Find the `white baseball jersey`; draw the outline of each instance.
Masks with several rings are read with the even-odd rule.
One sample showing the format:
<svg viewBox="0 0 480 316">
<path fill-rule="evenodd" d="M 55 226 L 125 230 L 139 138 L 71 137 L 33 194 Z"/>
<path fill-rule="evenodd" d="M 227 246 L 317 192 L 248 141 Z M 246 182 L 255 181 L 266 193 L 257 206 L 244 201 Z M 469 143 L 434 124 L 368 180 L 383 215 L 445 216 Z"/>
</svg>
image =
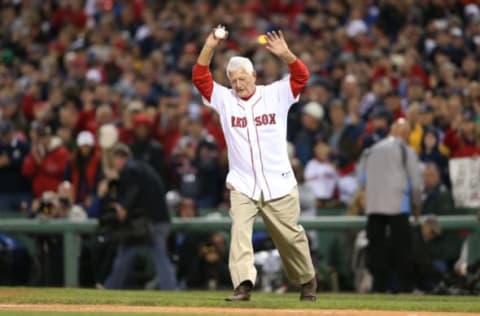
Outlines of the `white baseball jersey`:
<svg viewBox="0 0 480 316">
<path fill-rule="evenodd" d="M 310 188 L 314 193 L 315 197 L 318 199 L 332 199 L 334 195 L 337 182 L 338 178 L 337 173 L 333 164 L 329 163 L 321 162 L 315 159 L 311 159 L 305 166 L 304 174 L 305 182 Z"/>
<path fill-rule="evenodd" d="M 288 77 L 268 85 L 258 85 L 254 94 L 247 100 L 240 99 L 234 91 L 214 82 L 213 89 L 210 102 L 204 98 L 205 104 L 213 108 L 219 113 L 223 130 L 227 144 L 229 165 L 229 171 L 226 182 L 237 190 L 255 200 L 259 200 L 262 193 L 266 201 L 282 197 L 288 194 L 296 184 L 296 180 L 294 176 L 288 156 L 286 135 L 287 129 L 287 116 L 290 106 L 297 101 L 299 96 L 294 98 Z"/>
</svg>

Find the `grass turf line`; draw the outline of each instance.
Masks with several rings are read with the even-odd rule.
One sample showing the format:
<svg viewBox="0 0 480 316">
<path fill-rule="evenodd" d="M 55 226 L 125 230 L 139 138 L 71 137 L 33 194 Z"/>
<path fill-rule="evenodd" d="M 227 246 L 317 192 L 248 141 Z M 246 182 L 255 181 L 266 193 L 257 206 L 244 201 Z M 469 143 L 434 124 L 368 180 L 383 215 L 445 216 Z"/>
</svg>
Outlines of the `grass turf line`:
<svg viewBox="0 0 480 316">
<path fill-rule="evenodd" d="M 230 292 L 187 291 L 183 292 L 148 291 L 116 291 L 81 289 L 21 288 L 0 288 L 0 304 L 85 304 L 89 305 L 104 304 L 148 306 L 175 306 L 261 308 L 286 309 L 295 308 L 310 309 L 344 309 L 399 310 L 432 311 L 455 312 L 480 312 L 480 298 L 473 296 L 385 295 L 339 294 L 319 294 L 317 302 L 313 304 L 307 304 L 303 302 L 299 302 L 297 293 L 285 294 L 254 293 L 250 302 L 230 303 L 223 300 Z"/>
<path fill-rule="evenodd" d="M 115 312 L 58 312 L 36 311 L 0 311 L 0 316 L 118 316 L 127 316 L 127 314 L 135 316 L 153 316 L 157 315 L 162 316 L 192 316 L 192 314 L 174 313 L 137 313 Z M 220 313 L 218 314 L 200 314 L 202 315 L 195 314 L 195 316 L 217 316 L 221 315 Z M 247 316 L 246 314 L 242 316 Z"/>
</svg>

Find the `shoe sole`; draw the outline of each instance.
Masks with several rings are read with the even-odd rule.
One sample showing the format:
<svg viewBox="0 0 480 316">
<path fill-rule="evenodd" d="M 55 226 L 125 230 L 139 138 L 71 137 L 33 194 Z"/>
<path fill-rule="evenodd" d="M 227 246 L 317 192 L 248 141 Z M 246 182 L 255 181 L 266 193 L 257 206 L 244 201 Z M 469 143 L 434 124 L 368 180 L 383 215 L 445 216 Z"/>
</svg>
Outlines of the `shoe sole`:
<svg viewBox="0 0 480 316">
<path fill-rule="evenodd" d="M 316 302 L 316 297 L 304 297 L 300 298 L 300 301 L 305 302 Z"/>
<path fill-rule="evenodd" d="M 225 298 L 225 301 L 230 302 L 240 302 L 249 301 L 250 299 L 251 298 L 241 299 L 235 299 Z"/>
</svg>

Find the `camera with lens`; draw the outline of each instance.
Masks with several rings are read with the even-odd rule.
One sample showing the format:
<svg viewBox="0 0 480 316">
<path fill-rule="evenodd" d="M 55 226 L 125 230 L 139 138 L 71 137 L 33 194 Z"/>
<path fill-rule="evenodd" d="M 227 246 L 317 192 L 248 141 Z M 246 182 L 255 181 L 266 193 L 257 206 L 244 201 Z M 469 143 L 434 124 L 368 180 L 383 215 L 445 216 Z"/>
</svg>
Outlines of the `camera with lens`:
<svg viewBox="0 0 480 316">
<path fill-rule="evenodd" d="M 38 209 L 38 213 L 49 217 L 53 215 L 55 209 L 54 198 L 53 194 L 45 194 L 49 192 L 47 192 L 42 196 Z"/>
</svg>

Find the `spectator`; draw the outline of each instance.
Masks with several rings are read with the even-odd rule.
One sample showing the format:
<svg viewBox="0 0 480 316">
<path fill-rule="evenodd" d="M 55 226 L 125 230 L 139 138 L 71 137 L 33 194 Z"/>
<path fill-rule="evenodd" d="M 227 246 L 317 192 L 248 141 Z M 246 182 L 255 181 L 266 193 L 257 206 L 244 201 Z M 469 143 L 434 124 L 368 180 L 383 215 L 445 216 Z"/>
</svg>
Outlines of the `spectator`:
<svg viewBox="0 0 480 316">
<path fill-rule="evenodd" d="M 452 153 L 451 157 L 457 158 L 466 157 L 470 157 L 476 155 L 480 153 L 480 149 L 476 145 L 476 133 L 475 114 L 471 110 L 467 109 L 463 112 L 460 125 L 459 125 L 457 130 L 451 129 L 445 137 L 445 143 Z"/>
<path fill-rule="evenodd" d="M 11 121 L 1 121 L 0 124 L 0 211 L 9 211 L 26 210 L 31 200 L 31 187 L 29 181 L 22 175 L 21 170 L 23 161 L 30 150 L 28 142 L 21 140 L 16 134 Z"/>
<path fill-rule="evenodd" d="M 480 271 L 480 232 L 477 225 L 477 228 L 464 242 L 462 246 L 461 252 L 458 258 L 455 263 L 454 269 L 456 274 L 464 278 L 463 282 L 464 287 L 467 287 L 470 291 L 474 290 L 475 291 L 478 287 L 478 274 Z M 477 222 L 480 222 L 480 210 L 477 214 Z"/>
<path fill-rule="evenodd" d="M 413 290 L 412 269 L 412 243 L 410 231 L 409 216 L 413 212 L 416 216 L 420 207 L 420 201 L 421 180 L 418 159 L 414 151 L 406 145 L 410 132 L 410 128 L 407 122 L 402 119 L 392 125 L 391 136 L 378 143 L 363 153 L 359 168 L 360 181 L 365 187 L 366 192 L 367 236 L 369 242 L 367 250 L 367 259 L 368 267 L 373 276 L 373 292 L 384 292 L 391 288 L 391 278 L 394 273 L 399 281 L 398 292 L 409 292 Z M 387 226 L 390 232 L 387 236 Z M 391 254 L 391 264 L 388 259 Z M 411 209 L 410 202 L 415 208 Z"/>
<path fill-rule="evenodd" d="M 207 133 L 203 126 L 202 122 L 198 120 L 190 120 L 190 124 L 188 128 L 188 134 L 183 136 L 179 141 L 175 149 L 172 163 L 174 168 L 179 190 L 182 196 L 193 198 L 199 208 L 211 208 L 217 205 L 221 194 L 222 182 L 219 167 L 219 149 L 212 136 Z"/>
<path fill-rule="evenodd" d="M 63 181 L 67 165 L 70 158 L 70 153 L 62 144 L 60 139 L 56 136 L 52 136 L 52 131 L 50 127 L 40 125 L 32 128 L 32 132 L 35 136 L 32 137 L 32 144 L 30 152 L 23 161 L 22 170 L 22 174 L 32 180 L 33 197 L 40 197 L 45 191 L 56 191 L 57 187 Z"/>
<path fill-rule="evenodd" d="M 367 149 L 386 137 L 388 133 L 391 120 L 391 115 L 385 108 L 379 107 L 372 111 L 370 115 L 371 125 L 369 132 L 367 127 L 367 132 L 364 136 L 363 141 L 363 149 Z"/>
<path fill-rule="evenodd" d="M 75 203 L 74 198 L 74 188 L 70 182 L 64 180 L 59 186 L 56 193 L 57 194 L 58 202 L 59 214 L 65 214 L 65 218 L 66 217 L 72 220 L 81 221 L 85 220 L 87 217 L 86 211 L 82 206 Z"/>
<path fill-rule="evenodd" d="M 384 100 L 383 101 L 386 108 L 391 114 L 392 112 L 392 117 L 393 121 L 395 121 L 401 118 L 406 118 L 406 114 L 404 112 L 402 108 L 400 95 L 395 91 L 390 91 L 384 96 Z"/>
<path fill-rule="evenodd" d="M 448 166 L 448 157 L 442 153 L 440 146 L 441 146 L 438 133 L 435 129 L 431 128 L 426 128 L 424 131 L 420 154 L 419 157 L 421 162 L 426 163 L 430 162 L 436 164 L 439 172 L 442 171 L 440 175 L 442 182 L 446 184 L 450 183 L 449 179 Z"/>
<path fill-rule="evenodd" d="M 128 234 L 120 244 L 113 265 L 112 270 L 105 282 L 105 287 L 111 289 L 121 289 L 127 285 L 128 273 L 132 270 L 134 257 L 144 248 L 148 249 L 153 258 L 159 289 L 172 290 L 176 288 L 176 280 L 166 247 L 166 240 L 168 236 L 170 218 L 165 201 L 165 191 L 164 186 L 160 178 L 150 166 L 144 162 L 132 160 L 131 152 L 126 145 L 117 144 L 113 152 L 113 165 L 118 174 L 118 201 L 111 206 L 115 212 L 118 221 L 125 226 Z"/>
<path fill-rule="evenodd" d="M 134 140 L 130 145 L 132 152 L 134 158 L 148 163 L 156 172 L 160 176 L 164 182 L 167 180 L 165 166 L 165 158 L 161 144 L 151 138 L 152 123 L 150 119 L 146 114 L 140 113 L 133 118 L 133 130 Z"/>
<path fill-rule="evenodd" d="M 447 264 L 435 257 L 432 248 L 433 241 L 439 237 L 442 233 L 440 225 L 435 215 L 430 215 L 423 218 L 422 219 L 419 225 L 412 226 L 412 241 L 413 249 L 412 253 L 413 263 L 413 269 L 414 287 L 420 291 L 429 292 L 435 289 L 442 280 L 447 271 Z"/>
<path fill-rule="evenodd" d="M 298 159 L 294 158 L 291 162 L 292 164 L 292 168 L 296 178 L 299 192 L 300 206 L 301 213 L 299 217 L 308 218 L 317 217 L 317 199 L 311 187 L 305 182 L 304 177 L 304 171 L 302 165 Z M 312 230 L 307 231 L 311 252 L 317 252 L 319 247 L 318 242 L 318 235 L 316 231 Z"/>
<path fill-rule="evenodd" d="M 78 134 L 76 142 L 77 148 L 73 154 L 73 158 L 68 164 L 65 178 L 72 183 L 73 191 L 73 198 L 74 202 L 79 204 L 88 209 L 92 206 L 92 202 L 96 195 L 98 183 L 102 177 L 101 155 L 99 150 L 95 146 L 95 142 L 93 134 L 88 131 L 83 131 Z"/>
<path fill-rule="evenodd" d="M 424 168 L 423 176 L 424 180 L 424 189 L 425 193 L 423 201 L 422 210 L 423 214 L 446 215 L 454 213 L 454 207 L 453 198 L 447 187 L 442 183 L 438 166 L 434 163 L 427 163 Z"/>
<path fill-rule="evenodd" d="M 317 205 L 320 207 L 324 207 L 327 205 L 331 205 L 333 200 L 335 199 L 335 191 L 337 184 L 338 176 L 335 167 L 330 158 L 330 148 L 327 142 L 320 140 L 316 142 L 314 149 L 314 158 L 309 161 L 305 167 L 304 176 L 306 184 L 313 192 L 317 200 Z"/>
<path fill-rule="evenodd" d="M 227 287 L 230 283 L 225 243 L 224 237 L 219 233 L 213 233 L 191 232 L 187 233 L 177 232 L 175 236 L 179 260 L 177 274 L 179 281 L 190 288 L 203 288 L 215 289 L 219 287 Z M 180 201 L 178 208 L 178 217 L 183 218 L 193 218 L 197 216 L 195 203 L 192 199 L 186 198 Z"/>
<path fill-rule="evenodd" d="M 360 155 L 360 150 L 358 142 L 364 128 L 355 122 L 347 122 L 346 111 L 343 101 L 336 99 L 330 105 L 330 110 L 329 115 L 332 127 L 332 133 L 329 139 L 329 143 L 332 149 L 332 156 L 334 157 L 339 168 L 343 173 L 348 174 L 353 170 L 353 165 Z"/>
<path fill-rule="evenodd" d="M 302 126 L 298 132 L 294 140 L 295 150 L 300 161 L 304 166 L 313 156 L 313 147 L 316 141 L 320 138 L 329 136 L 329 129 L 325 122 L 321 121 L 324 117 L 324 108 L 317 102 L 310 102 L 305 105 L 302 112 L 303 112 L 301 120 Z"/>
<path fill-rule="evenodd" d="M 359 189 L 353 198 L 350 204 L 347 209 L 347 215 L 356 216 L 365 214 L 366 204 L 366 199 L 365 192 L 363 189 Z"/>
</svg>

